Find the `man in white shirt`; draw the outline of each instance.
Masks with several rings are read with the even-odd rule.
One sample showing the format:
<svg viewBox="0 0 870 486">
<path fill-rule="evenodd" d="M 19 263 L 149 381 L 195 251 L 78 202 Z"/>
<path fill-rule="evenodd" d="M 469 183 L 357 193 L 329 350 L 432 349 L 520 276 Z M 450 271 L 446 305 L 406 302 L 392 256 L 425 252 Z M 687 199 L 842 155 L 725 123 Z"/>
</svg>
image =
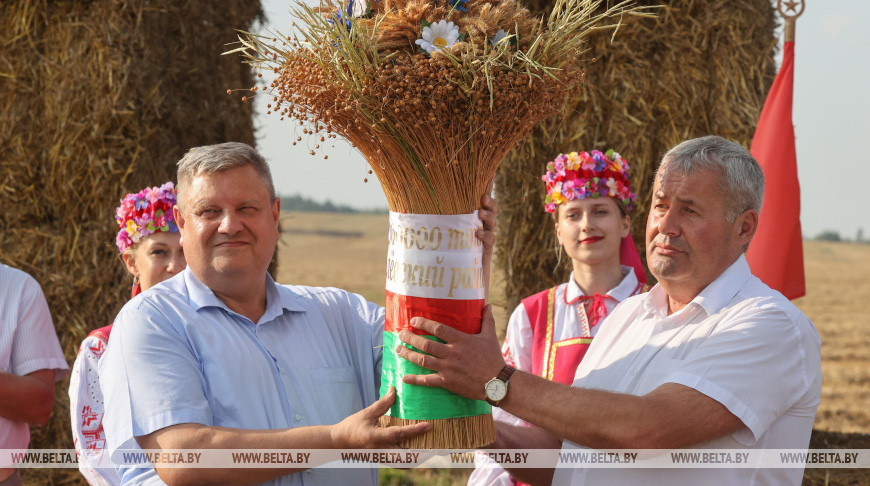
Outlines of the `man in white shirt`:
<svg viewBox="0 0 870 486">
<path fill-rule="evenodd" d="M 665 155 L 656 176 L 646 235 L 647 261 L 659 283 L 650 292 L 627 299 L 615 309 L 579 367 L 571 388 L 519 371 L 513 374 L 499 353 L 492 320 L 488 315 L 480 335 L 467 335 L 433 322 L 417 318 L 411 324 L 446 341 L 443 345 L 405 332 L 399 338 L 433 356 L 427 356 L 401 347 L 398 354 L 437 373 L 405 376 L 405 383 L 443 387 L 469 397 L 496 401 L 501 408 L 541 428 L 525 429 L 499 425 L 497 447 L 514 448 L 674 449 L 687 447 L 741 449 L 806 449 L 821 391 L 820 339 L 812 323 L 789 301 L 752 276 L 743 255 L 757 228 L 765 184 L 760 166 L 742 146 L 713 135 L 683 142 Z M 563 484 L 801 484 L 802 469 L 769 469 L 750 467 L 727 469 L 590 469 L 562 468 L 546 470 L 512 469 L 512 474 L 529 482 Z"/>
<path fill-rule="evenodd" d="M 34 278 L 22 271 L 0 264 L 0 449 L 27 449 L 30 437 L 29 425 L 44 425 L 48 420 L 52 411 L 55 397 L 53 385 L 67 374 L 68 367 L 58 341 L 46 301 L 41 288 Z M 0 463 L 0 486 L 20 485 L 21 481 L 15 469 Z"/>
</svg>

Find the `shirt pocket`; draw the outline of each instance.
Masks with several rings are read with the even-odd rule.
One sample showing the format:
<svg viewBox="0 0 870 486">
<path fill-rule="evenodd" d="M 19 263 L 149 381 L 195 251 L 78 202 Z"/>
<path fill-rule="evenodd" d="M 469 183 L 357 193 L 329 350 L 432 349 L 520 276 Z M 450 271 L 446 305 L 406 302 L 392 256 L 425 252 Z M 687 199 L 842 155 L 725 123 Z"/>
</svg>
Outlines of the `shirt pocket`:
<svg viewBox="0 0 870 486">
<path fill-rule="evenodd" d="M 314 368 L 309 370 L 309 376 L 313 383 L 314 389 L 317 394 L 317 406 L 321 424 L 328 425 L 335 424 L 352 414 L 360 411 L 363 407 L 355 369 L 351 367 L 330 367 L 326 368 Z"/>
</svg>

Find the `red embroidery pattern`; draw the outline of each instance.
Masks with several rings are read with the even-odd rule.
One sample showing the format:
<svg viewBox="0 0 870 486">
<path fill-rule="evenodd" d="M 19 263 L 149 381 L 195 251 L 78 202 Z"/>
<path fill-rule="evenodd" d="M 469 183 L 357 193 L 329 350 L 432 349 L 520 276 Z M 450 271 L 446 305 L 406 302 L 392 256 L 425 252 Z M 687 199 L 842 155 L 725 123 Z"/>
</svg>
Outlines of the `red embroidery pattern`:
<svg viewBox="0 0 870 486">
<path fill-rule="evenodd" d="M 510 365 L 511 366 L 516 367 L 516 363 L 509 346 L 507 346 L 504 350 L 503 352 L 503 356 L 505 360 L 506 364 Z"/>
<path fill-rule="evenodd" d="M 86 405 L 81 409 L 82 425 L 82 435 L 84 439 L 83 448 L 87 450 L 98 451 L 106 448 L 104 430 L 102 424 L 102 413 L 98 413 L 93 411 L 90 405 Z"/>
<path fill-rule="evenodd" d="M 97 340 L 97 346 L 89 346 L 89 350 L 94 354 L 97 359 L 99 359 L 104 352 L 105 350 L 105 343 L 101 340 Z"/>
<path fill-rule="evenodd" d="M 94 412 L 89 405 L 85 405 L 83 408 L 81 413 L 82 417 L 82 423 L 83 427 L 88 427 L 89 430 L 91 425 L 95 420 L 99 425 L 99 414 Z"/>
</svg>

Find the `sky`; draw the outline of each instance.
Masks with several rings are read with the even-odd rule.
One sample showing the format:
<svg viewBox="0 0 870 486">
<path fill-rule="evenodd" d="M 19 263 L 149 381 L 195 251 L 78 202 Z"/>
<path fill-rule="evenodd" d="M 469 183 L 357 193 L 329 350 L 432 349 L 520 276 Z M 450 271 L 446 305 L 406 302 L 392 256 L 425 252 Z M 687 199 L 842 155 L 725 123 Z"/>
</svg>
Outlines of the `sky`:
<svg viewBox="0 0 870 486">
<path fill-rule="evenodd" d="M 801 220 L 804 236 L 813 237 L 824 231 L 837 231 L 844 239 L 854 239 L 861 229 L 865 240 L 870 238 L 870 150 L 862 142 L 870 140 L 870 32 L 866 25 L 870 18 L 870 0 L 809 0 L 802 16 L 797 19 L 795 50 L 795 79 L 793 117 L 795 128 L 798 172 L 801 188 Z M 362 156 L 340 139 L 326 144 L 312 156 L 309 152 L 317 141 L 305 137 L 295 146 L 290 145 L 297 135 L 292 124 L 273 115 L 266 115 L 267 97 L 255 97 L 258 149 L 270 162 L 278 194 L 300 195 L 322 202 L 329 201 L 362 209 L 380 209 L 388 207 L 380 185 L 368 169 Z M 283 33 L 289 32 L 291 20 L 289 12 L 292 0 L 262 0 L 268 20 L 262 28 Z"/>
</svg>

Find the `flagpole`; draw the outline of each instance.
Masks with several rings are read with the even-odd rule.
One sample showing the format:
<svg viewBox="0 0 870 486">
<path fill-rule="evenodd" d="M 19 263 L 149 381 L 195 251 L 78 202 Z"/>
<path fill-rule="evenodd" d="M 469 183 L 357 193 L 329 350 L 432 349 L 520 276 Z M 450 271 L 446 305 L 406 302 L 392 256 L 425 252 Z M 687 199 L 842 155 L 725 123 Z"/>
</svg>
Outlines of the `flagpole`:
<svg viewBox="0 0 870 486">
<path fill-rule="evenodd" d="M 778 0 L 777 4 L 777 8 L 780 14 L 785 20 L 784 42 L 794 42 L 795 38 L 795 20 L 804 12 L 805 6 L 805 0 Z"/>
</svg>

